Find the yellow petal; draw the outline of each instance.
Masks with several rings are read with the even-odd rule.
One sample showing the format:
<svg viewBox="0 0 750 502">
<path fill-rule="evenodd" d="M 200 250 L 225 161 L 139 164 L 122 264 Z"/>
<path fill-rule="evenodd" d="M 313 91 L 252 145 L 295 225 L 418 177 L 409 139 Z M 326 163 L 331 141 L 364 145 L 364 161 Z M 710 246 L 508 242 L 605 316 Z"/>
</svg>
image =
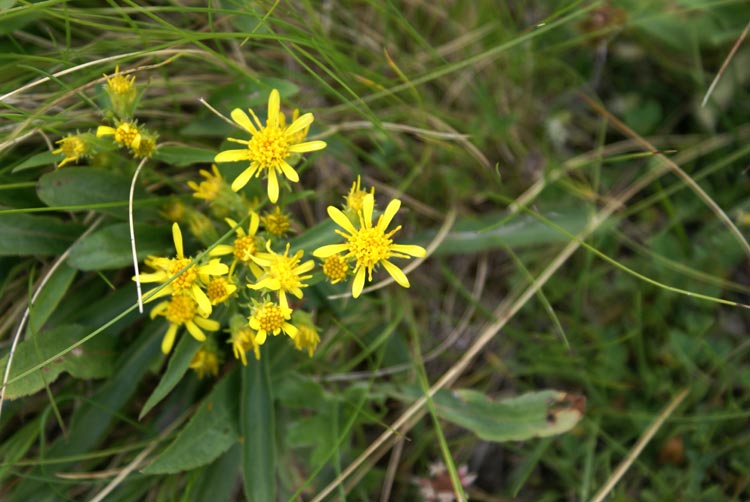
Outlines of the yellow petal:
<svg viewBox="0 0 750 502">
<path fill-rule="evenodd" d="M 314 119 L 313 113 L 307 113 L 296 119 L 285 131 L 286 136 L 291 136 L 300 131 L 304 129 L 312 123 Z"/>
<path fill-rule="evenodd" d="M 161 349 L 164 354 L 168 354 L 170 352 L 175 340 L 178 325 L 170 324 L 170 325 L 162 340 Z"/>
<path fill-rule="evenodd" d="M 289 146 L 288 151 L 295 153 L 302 153 L 321 150 L 327 146 L 326 142 L 318 140 L 310 141 Z"/>
<path fill-rule="evenodd" d="M 372 218 L 374 210 L 374 196 L 371 194 L 366 194 L 364 198 L 363 197 L 362 209 L 364 221 L 366 228 L 372 228 Z"/>
<path fill-rule="evenodd" d="M 254 135 L 258 133 L 257 129 L 255 128 L 250 119 L 245 112 L 238 108 L 231 111 L 231 116 L 235 123 L 239 125 L 244 129 Z"/>
<path fill-rule="evenodd" d="M 116 131 L 114 128 L 107 126 L 100 126 L 97 128 L 96 135 L 97 137 L 101 137 L 107 135 L 114 135 Z"/>
<path fill-rule="evenodd" d="M 265 342 L 267 338 L 267 332 L 264 330 L 259 330 L 256 335 L 255 337 L 255 341 L 257 345 L 263 345 Z"/>
<path fill-rule="evenodd" d="M 358 232 L 349 219 L 342 211 L 337 208 L 333 206 L 327 206 L 327 212 L 330 218 L 337 224 L 352 235 Z"/>
<path fill-rule="evenodd" d="M 259 225 L 259 218 L 258 214 L 253 211 L 250 211 L 250 221 L 248 231 L 248 235 L 255 235 L 258 229 Z"/>
<path fill-rule="evenodd" d="M 279 188 L 278 181 L 275 170 L 271 169 L 268 173 L 268 186 L 267 190 L 270 203 L 276 203 L 278 199 L 279 193 Z"/>
<path fill-rule="evenodd" d="M 267 127 L 278 127 L 279 123 L 280 100 L 280 96 L 278 90 L 273 89 L 269 97 L 268 106 Z"/>
<path fill-rule="evenodd" d="M 349 248 L 347 244 L 335 244 L 329 245 L 322 246 L 316 249 L 313 253 L 314 256 L 320 258 L 326 258 L 332 255 L 347 251 Z"/>
<path fill-rule="evenodd" d="M 402 202 L 398 199 L 392 199 L 389 203 L 386 209 L 378 223 L 379 228 L 381 228 L 384 232 L 388 227 L 393 218 L 399 209 Z"/>
<path fill-rule="evenodd" d="M 212 306 L 208 297 L 200 288 L 197 284 L 193 284 L 191 288 L 192 297 L 193 297 L 198 305 L 198 311 L 203 315 L 208 316 L 212 311 Z"/>
<path fill-rule="evenodd" d="M 405 288 L 409 288 L 410 284 L 406 276 L 401 269 L 387 260 L 382 260 L 381 262 L 386 270 L 393 278 L 398 284 Z"/>
<path fill-rule="evenodd" d="M 197 341 L 202 342 L 206 340 L 206 336 L 200 328 L 192 321 L 186 321 L 185 325 L 188 331 Z"/>
<path fill-rule="evenodd" d="M 285 161 L 282 158 L 281 165 L 281 169 L 284 174 L 286 178 L 293 182 L 299 182 L 299 176 L 295 169 Z"/>
<path fill-rule="evenodd" d="M 181 259 L 184 258 L 183 249 L 183 244 L 182 235 L 178 224 L 175 222 L 172 227 L 173 240 L 175 245 L 176 253 L 177 258 Z"/>
<path fill-rule="evenodd" d="M 234 246 L 223 244 L 219 244 L 212 249 L 209 253 L 209 256 L 222 256 L 232 254 L 234 250 Z"/>
<path fill-rule="evenodd" d="M 240 173 L 234 180 L 231 185 L 232 190 L 236 192 L 243 188 L 249 181 L 257 169 L 252 165 Z"/>
<path fill-rule="evenodd" d="M 406 245 L 394 244 L 390 247 L 392 251 L 406 254 L 411 256 L 418 257 L 422 257 L 426 256 L 426 251 L 423 247 L 416 245 Z"/>
<path fill-rule="evenodd" d="M 298 328 L 289 323 L 285 322 L 282 327 L 285 332 L 286 332 L 288 336 L 293 339 L 297 336 L 298 332 Z"/>
<path fill-rule="evenodd" d="M 199 317 L 195 317 L 194 320 L 195 324 L 208 331 L 214 332 L 219 330 L 221 325 L 218 321 L 210 319 Z"/>
<path fill-rule="evenodd" d="M 365 276 L 366 272 L 364 267 L 360 267 L 357 272 L 354 279 L 352 287 L 352 295 L 354 298 L 358 298 L 362 292 L 365 280 Z"/>
<path fill-rule="evenodd" d="M 229 150 L 223 151 L 217 154 L 214 158 L 214 162 L 218 162 L 221 163 L 226 162 L 230 162 L 245 161 L 250 160 L 250 153 L 248 149 L 243 149 L 239 150 Z"/>
</svg>

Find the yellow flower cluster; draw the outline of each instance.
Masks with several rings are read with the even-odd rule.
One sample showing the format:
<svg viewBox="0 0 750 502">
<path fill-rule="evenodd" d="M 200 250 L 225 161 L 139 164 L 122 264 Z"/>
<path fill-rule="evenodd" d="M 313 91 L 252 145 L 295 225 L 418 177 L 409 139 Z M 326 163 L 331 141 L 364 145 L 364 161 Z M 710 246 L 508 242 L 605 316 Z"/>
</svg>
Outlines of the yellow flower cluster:
<svg viewBox="0 0 750 502">
<path fill-rule="evenodd" d="M 111 136 L 116 146 L 124 148 L 129 151 L 134 158 L 144 158 L 151 157 L 156 149 L 157 134 L 148 130 L 145 126 L 138 124 L 133 118 L 138 101 L 138 94 L 135 84 L 135 76 L 127 76 L 121 73 L 118 65 L 113 76 L 104 75 L 105 79 L 104 91 L 108 98 L 104 116 L 114 125 L 101 125 L 97 127 L 95 134 L 89 133 L 70 135 L 58 141 L 59 148 L 53 150 L 52 154 L 63 154 L 64 158 L 57 164 L 58 168 L 110 149 L 110 145 L 96 139 Z"/>
<path fill-rule="evenodd" d="M 359 297 L 380 266 L 401 286 L 409 287 L 410 283 L 403 271 L 394 263 L 396 259 L 425 256 L 425 249 L 417 245 L 397 244 L 392 240 L 401 227 L 389 228 L 401 205 L 398 199 L 390 200 L 382 214 L 376 210 L 374 188 L 364 188 L 360 176 L 353 182 L 341 208 L 327 207 L 328 216 L 340 227 L 335 233 L 344 241 L 319 246 L 312 254 L 322 260 L 320 273 L 315 274 L 316 264 L 306 251 L 286 239 L 293 227 L 287 200 L 280 200 L 280 188 L 284 181 L 295 183 L 300 179 L 296 166 L 302 154 L 323 149 L 327 144 L 321 140 L 306 140 L 313 118 L 312 114 L 295 111 L 289 125 L 280 109 L 280 96 L 278 90 L 271 90 L 265 121 L 261 121 L 252 110 L 233 109 L 232 120 L 249 135 L 249 139 L 227 139 L 244 147 L 220 151 L 214 158 L 215 164 L 199 171 L 199 179 L 186 183 L 194 198 L 205 210 L 192 208 L 182 200 L 173 200 L 162 214 L 175 221 L 172 227 L 175 255 L 170 257 L 150 256 L 144 262 L 153 270 L 138 275 L 141 282 L 156 283 L 157 287 L 146 293 L 147 301 L 160 300 L 149 315 L 167 318 L 168 326 L 162 342 L 162 351 L 169 354 L 181 327 L 202 344 L 189 364 L 199 378 L 218 374 L 222 351 L 216 339 L 222 325 L 226 326 L 232 354 L 243 365 L 260 358 L 271 338 L 282 335 L 298 350 L 313 356 L 321 341 L 312 313 L 305 311 L 305 292 L 320 279 L 326 278 L 333 284 L 351 280 L 352 297 Z M 112 126 L 99 126 L 97 137 L 111 136 L 115 144 L 128 149 L 137 157 L 149 135 L 129 117 L 119 116 Z M 135 99 L 132 89 L 134 79 L 117 75 L 107 79 L 108 93 L 113 102 Z M 183 221 L 194 236 L 209 249 L 196 260 L 186 256 L 180 227 L 176 221 Z M 256 176 L 267 180 L 264 200 L 246 198 L 243 189 Z M 83 148 L 67 137 L 60 147 L 67 163 Z M 233 178 L 225 175 L 234 167 L 222 163 L 246 162 Z"/>
<path fill-rule="evenodd" d="M 167 354 L 171 351 L 179 328 L 184 326 L 196 340 L 202 342 L 206 340 L 205 331 L 219 331 L 220 323 L 209 318 L 215 305 L 225 302 L 237 289 L 230 277 L 226 277 L 229 273 L 229 267 L 216 259 L 207 259 L 196 262 L 184 255 L 182 234 L 178 223 L 173 223 L 172 228 L 173 239 L 176 252 L 175 257 L 149 256 L 145 262 L 154 271 L 140 274 L 137 278 L 143 283 L 160 283 L 157 287 L 144 294 L 146 303 L 170 295 L 170 299 L 158 303 L 151 311 L 150 315 L 152 319 L 160 315 L 168 320 L 169 326 L 164 336 L 161 347 L 163 353 Z"/>
</svg>

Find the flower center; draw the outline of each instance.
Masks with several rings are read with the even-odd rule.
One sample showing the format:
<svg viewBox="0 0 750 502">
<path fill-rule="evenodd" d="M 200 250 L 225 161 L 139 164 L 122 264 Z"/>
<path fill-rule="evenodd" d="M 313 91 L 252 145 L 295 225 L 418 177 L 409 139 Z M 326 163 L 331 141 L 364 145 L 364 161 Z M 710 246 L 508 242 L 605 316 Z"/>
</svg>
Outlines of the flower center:
<svg viewBox="0 0 750 502">
<path fill-rule="evenodd" d="M 363 228 L 359 230 L 349 238 L 349 246 L 350 254 L 355 257 L 358 265 L 371 269 L 380 261 L 387 259 L 390 255 L 392 240 L 387 237 L 380 228 L 374 227 L 372 228 Z"/>
<path fill-rule="evenodd" d="M 283 236 L 288 230 L 290 226 L 290 222 L 288 216 L 280 212 L 277 206 L 276 212 L 266 215 L 263 219 L 264 227 L 265 225 L 267 231 L 276 236 Z"/>
<path fill-rule="evenodd" d="M 212 304 L 215 302 L 223 301 L 228 295 L 227 283 L 225 279 L 220 277 L 212 279 L 209 283 L 207 287 L 206 293 L 208 297 Z"/>
<path fill-rule="evenodd" d="M 291 257 L 280 255 L 275 257 L 274 263 L 269 268 L 269 276 L 278 279 L 281 290 L 290 290 L 301 285 L 300 277 L 294 270 L 299 263 L 302 252 L 298 250 L 298 253 Z"/>
<path fill-rule="evenodd" d="M 171 283 L 176 294 L 182 291 L 191 289 L 197 277 L 195 266 L 191 266 L 180 275 Z M 175 258 L 171 260 L 168 273 L 171 275 L 175 275 L 192 261 L 190 258 Z"/>
<path fill-rule="evenodd" d="M 277 127 L 265 127 L 252 137 L 248 144 L 252 160 L 260 164 L 261 168 L 266 167 L 275 167 L 280 165 L 282 161 L 289 156 L 288 142 L 282 129 Z"/>
<path fill-rule="evenodd" d="M 68 137 L 70 138 L 65 138 L 62 142 L 61 148 L 66 158 L 76 158 L 83 154 L 85 151 L 86 146 L 82 140 L 76 137 Z"/>
<path fill-rule="evenodd" d="M 124 146 L 130 147 L 135 139 L 139 134 L 138 129 L 130 124 L 126 122 L 118 126 L 115 132 L 115 141 L 120 144 Z"/>
<path fill-rule="evenodd" d="M 349 271 L 349 267 L 346 261 L 339 255 L 332 255 L 325 259 L 323 266 L 323 271 L 326 276 L 331 279 L 332 282 L 338 282 L 345 279 Z"/>
<path fill-rule="evenodd" d="M 238 237 L 234 242 L 234 255 L 240 262 L 250 262 L 257 249 L 256 248 L 255 240 L 254 236 L 246 235 L 247 236 Z"/>
<path fill-rule="evenodd" d="M 115 75 L 107 80 L 107 85 L 115 94 L 122 95 L 129 93 L 132 89 L 133 83 L 136 77 L 129 78 L 122 75 Z"/>
<path fill-rule="evenodd" d="M 167 310 L 165 316 L 170 323 L 180 325 L 192 320 L 196 314 L 196 302 L 188 296 L 174 296 L 170 302 Z"/>
<path fill-rule="evenodd" d="M 280 330 L 284 323 L 284 316 L 281 307 L 278 305 L 268 303 L 259 308 L 254 316 L 257 320 L 260 326 L 260 329 L 270 333 Z"/>
</svg>

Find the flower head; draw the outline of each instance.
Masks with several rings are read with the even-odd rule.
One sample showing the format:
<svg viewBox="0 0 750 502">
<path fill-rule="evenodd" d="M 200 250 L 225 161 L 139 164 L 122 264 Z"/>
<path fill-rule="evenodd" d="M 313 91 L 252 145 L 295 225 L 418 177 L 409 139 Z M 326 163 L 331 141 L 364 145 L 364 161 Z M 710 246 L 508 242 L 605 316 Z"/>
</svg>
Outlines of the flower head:
<svg viewBox="0 0 750 502">
<path fill-rule="evenodd" d="M 349 264 L 345 258 L 338 254 L 334 254 L 325 258 L 322 266 L 323 272 L 333 285 L 346 279 L 349 274 L 350 270 Z"/>
<path fill-rule="evenodd" d="M 86 156 L 90 150 L 90 146 L 83 135 L 70 135 L 57 141 L 56 144 L 60 145 L 59 147 L 51 152 L 54 154 L 58 154 L 62 153 L 66 157 L 56 166 L 59 168 L 71 162 L 76 162 L 81 158 Z"/>
<path fill-rule="evenodd" d="M 220 359 L 219 354 L 214 344 L 210 342 L 210 337 L 198 350 L 193 357 L 188 367 L 192 369 L 196 372 L 199 379 L 203 379 L 205 375 L 209 374 L 215 377 L 218 375 Z"/>
<path fill-rule="evenodd" d="M 366 190 L 361 189 L 361 177 L 358 175 L 349 192 L 345 198 L 345 209 L 347 209 L 356 212 L 361 211 L 363 207 L 363 202 L 365 197 L 368 193 Z M 374 197 L 374 187 L 372 187 L 369 193 Z"/>
<path fill-rule="evenodd" d="M 298 330 L 297 335 L 293 340 L 294 345 L 297 350 L 307 350 L 309 357 L 312 357 L 320 341 L 316 326 L 313 323 L 310 315 L 305 312 L 297 311 L 294 315 L 294 320 Z"/>
<path fill-rule="evenodd" d="M 146 283 L 152 282 L 163 283 L 178 275 L 171 283 L 158 292 L 152 295 L 147 301 L 171 294 L 176 295 L 185 295 L 195 300 L 202 314 L 207 316 L 212 310 L 210 300 L 201 288 L 203 284 L 202 279 L 228 274 L 228 267 L 217 259 L 211 260 L 207 263 L 191 265 L 192 259 L 184 256 L 182 236 L 178 223 L 174 223 L 172 227 L 173 238 L 177 257 L 173 258 L 150 256 L 146 259 L 145 263 L 156 271 L 149 273 L 142 273 L 138 276 L 141 282 Z"/>
<path fill-rule="evenodd" d="M 188 185 L 193 191 L 193 197 L 203 199 L 210 202 L 215 201 L 219 196 L 223 187 L 228 186 L 218 170 L 217 166 L 213 163 L 211 172 L 202 169 L 198 172 L 205 179 L 199 183 L 189 180 Z"/>
<path fill-rule="evenodd" d="M 283 213 L 277 205 L 273 211 L 265 214 L 260 218 L 266 230 L 271 234 L 277 237 L 283 237 L 288 232 L 291 223 L 289 215 L 287 213 Z"/>
<path fill-rule="evenodd" d="M 259 225 L 259 218 L 256 212 L 250 211 L 250 220 L 247 232 L 242 228 L 238 226 L 237 222 L 229 218 L 224 219 L 231 228 L 235 228 L 235 233 L 237 237 L 231 245 L 225 244 L 220 244 L 214 247 L 210 252 L 210 256 L 222 256 L 232 254 L 234 257 L 234 263 L 239 262 L 248 265 L 256 275 L 261 273 L 257 266 L 254 264 L 253 259 L 258 251 L 258 239 L 256 235 Z"/>
<path fill-rule="evenodd" d="M 153 320 L 156 316 L 163 316 L 168 320 L 169 326 L 162 341 L 161 349 L 164 354 L 168 354 L 173 346 L 178 329 L 182 326 L 185 326 L 190 334 L 198 341 L 203 342 L 206 338 L 204 331 L 217 331 L 220 325 L 217 321 L 205 318 L 207 317 L 199 312 L 199 308 L 197 302 L 189 296 L 185 295 L 180 296 L 173 296 L 170 300 L 164 301 L 156 305 L 151 311 L 150 316 Z"/>
<path fill-rule="evenodd" d="M 399 285 L 408 288 L 410 284 L 402 270 L 388 260 L 392 258 L 422 257 L 426 255 L 425 249 L 417 245 L 402 245 L 393 243 L 392 236 L 402 227 L 399 226 L 390 231 L 386 230 L 400 207 L 399 199 L 393 199 L 388 205 L 384 213 L 378 217 L 377 223 L 373 226 L 372 222 L 374 207 L 374 198 L 372 194 L 368 194 L 364 197 L 362 210 L 358 212 L 359 228 L 355 227 L 342 211 L 332 206 L 327 207 L 328 214 L 344 231 L 336 230 L 337 233 L 346 239 L 347 243 L 322 246 L 314 251 L 314 256 L 323 258 L 342 253 L 344 259 L 352 258 L 356 261 L 354 269 L 354 279 L 351 293 L 356 299 L 361 293 L 366 279 L 371 282 L 373 269 L 381 264 Z"/>
<path fill-rule="evenodd" d="M 255 290 L 266 289 L 279 292 L 279 303 L 284 309 L 289 307 L 286 293 L 288 292 L 301 299 L 303 295 L 302 288 L 308 286 L 301 281 L 309 279 L 313 275 L 302 275 L 313 269 L 315 263 L 311 260 L 300 264 L 304 252 L 300 250 L 293 255 L 289 257 L 290 244 L 287 244 L 284 254 L 277 254 L 270 249 L 270 240 L 267 244 L 267 253 L 259 253 L 252 259 L 263 268 L 264 273 L 255 284 L 249 284 L 248 287 Z"/>
<path fill-rule="evenodd" d="M 208 298 L 213 306 L 226 302 L 230 296 L 236 292 L 237 286 L 232 282 L 231 277 L 216 276 L 207 281 L 206 292 Z"/>
<path fill-rule="evenodd" d="M 297 336 L 298 329 L 288 321 L 291 319 L 292 310 L 275 303 L 268 301 L 254 305 L 249 321 L 249 327 L 257 332 L 255 340 L 258 345 L 263 345 L 269 333 L 275 336 L 283 332 L 292 338 Z"/>
<path fill-rule="evenodd" d="M 256 360 L 260 360 L 260 346 L 256 341 L 255 333 L 248 325 L 247 320 L 240 315 L 235 315 L 230 320 L 230 339 L 228 343 L 232 344 L 233 353 L 236 359 L 238 359 L 242 362 L 243 366 L 247 365 L 246 353 L 251 349 L 254 353 Z"/>
<path fill-rule="evenodd" d="M 115 128 L 108 126 L 99 126 L 97 129 L 96 136 L 100 137 L 113 135 L 116 143 L 129 149 L 135 149 L 139 148 L 142 137 L 139 127 L 134 123 L 125 121 L 118 124 Z"/>
<path fill-rule="evenodd" d="M 290 182 L 299 182 L 299 175 L 289 162 L 294 155 L 323 149 L 327 144 L 322 141 L 314 141 L 304 142 L 304 137 L 300 137 L 299 133 L 309 127 L 314 119 L 313 114 L 307 113 L 296 119 L 287 127 L 281 117 L 279 92 L 274 88 L 269 97 L 267 116 L 265 127 L 252 110 L 248 110 L 253 120 L 242 110 L 238 108 L 231 112 L 232 120 L 252 136 L 249 140 L 228 138 L 229 141 L 245 145 L 246 148 L 239 150 L 226 150 L 216 155 L 215 162 L 250 161 L 249 165 L 232 183 L 231 188 L 235 191 L 242 189 L 253 176 L 265 175 L 268 179 L 267 191 L 269 199 L 273 204 L 278 200 L 279 190 L 278 174 L 283 174 Z"/>
<path fill-rule="evenodd" d="M 114 75 L 110 76 L 104 75 L 106 80 L 105 91 L 109 98 L 112 110 L 118 117 L 125 118 L 132 116 L 137 95 L 136 89 L 134 84 L 135 80 L 135 76 L 126 76 L 119 73 L 119 66 L 116 66 Z"/>
</svg>

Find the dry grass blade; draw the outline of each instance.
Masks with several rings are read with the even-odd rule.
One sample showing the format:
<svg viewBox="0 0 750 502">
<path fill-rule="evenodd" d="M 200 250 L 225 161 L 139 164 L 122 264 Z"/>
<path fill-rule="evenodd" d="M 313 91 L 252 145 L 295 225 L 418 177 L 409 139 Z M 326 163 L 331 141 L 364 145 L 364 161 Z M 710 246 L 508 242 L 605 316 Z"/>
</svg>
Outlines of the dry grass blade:
<svg viewBox="0 0 750 502">
<path fill-rule="evenodd" d="M 631 129 L 613 115 L 601 105 L 585 94 L 580 94 L 583 100 L 593 109 L 609 121 L 618 130 L 625 135 L 632 138 L 637 142 L 647 151 L 651 152 L 667 166 L 691 188 L 705 203 L 731 232 L 743 249 L 748 258 L 750 258 L 750 245 L 744 236 L 731 219 L 701 187 L 673 161 L 664 155 L 647 140 Z"/>
<path fill-rule="evenodd" d="M 708 89 L 702 101 L 701 106 L 704 108 L 718 82 L 728 66 L 729 63 L 744 40 L 750 30 L 750 21 L 748 23 L 736 41 L 723 63 L 714 79 Z"/>
<path fill-rule="evenodd" d="M 618 466 L 602 488 L 597 493 L 592 499 L 592 502 L 601 502 L 610 492 L 642 451 L 643 449 L 661 427 L 667 418 L 669 417 L 688 394 L 688 389 L 683 389 L 664 409 L 657 418 L 642 435 L 638 441 L 633 447 L 627 456 Z"/>
</svg>

